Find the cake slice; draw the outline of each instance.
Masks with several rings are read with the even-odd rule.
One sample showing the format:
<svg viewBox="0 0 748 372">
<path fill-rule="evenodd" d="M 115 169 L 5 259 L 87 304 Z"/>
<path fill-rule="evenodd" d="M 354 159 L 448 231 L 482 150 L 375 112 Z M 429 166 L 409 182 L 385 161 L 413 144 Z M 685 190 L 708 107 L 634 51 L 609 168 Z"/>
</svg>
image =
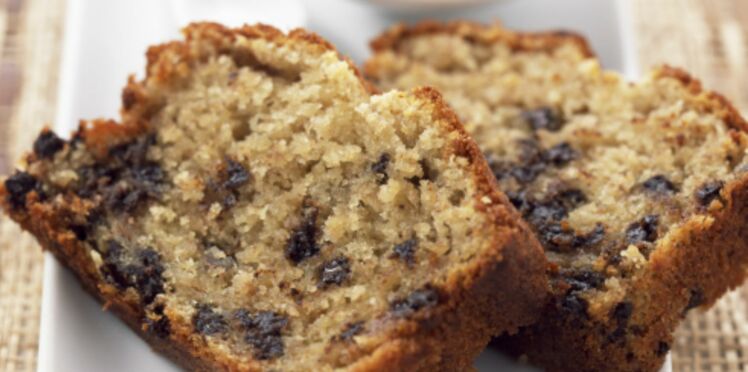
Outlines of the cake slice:
<svg viewBox="0 0 748 372">
<path fill-rule="evenodd" d="M 382 90 L 428 85 L 440 90 L 483 151 L 499 183 L 543 243 L 550 265 L 551 295 L 541 320 L 516 336 L 500 338 L 497 344 L 516 354 L 526 354 L 533 363 L 553 371 L 653 371 L 658 369 L 672 344 L 672 332 L 689 309 L 709 306 L 727 290 L 743 283 L 748 259 L 748 170 L 746 124 L 729 102 L 715 93 L 703 90 L 699 82 L 678 69 L 664 67 L 654 70 L 642 81 L 631 85 L 614 73 L 602 70 L 582 38 L 568 33 L 515 33 L 496 26 L 484 26 L 462 22 L 444 24 L 427 22 L 413 27 L 396 26 L 372 43 L 375 53 L 364 70 Z"/>
<path fill-rule="evenodd" d="M 373 96 L 355 68 L 319 37 L 297 29 L 288 35 L 262 24 L 235 29 L 204 23 L 185 28 L 186 39 L 150 48 L 146 78 L 139 83 L 132 79 L 122 93 L 121 122 L 102 120 L 84 121 L 69 142 L 46 130 L 39 135 L 23 167 L 4 180 L 0 193 L 3 209 L 78 276 L 83 286 L 156 348 L 190 370 L 277 370 L 292 371 L 357 370 L 455 370 L 467 368 L 493 335 L 530 323 L 539 314 L 547 291 L 543 250 L 496 184 L 478 148 L 436 92 L 428 88 Z"/>
</svg>

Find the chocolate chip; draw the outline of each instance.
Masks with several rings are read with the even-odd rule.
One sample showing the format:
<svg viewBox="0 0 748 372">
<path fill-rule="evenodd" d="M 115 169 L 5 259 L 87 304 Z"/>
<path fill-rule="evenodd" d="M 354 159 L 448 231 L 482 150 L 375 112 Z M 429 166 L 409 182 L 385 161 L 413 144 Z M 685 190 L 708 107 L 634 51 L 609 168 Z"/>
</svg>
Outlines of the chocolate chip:
<svg viewBox="0 0 748 372">
<path fill-rule="evenodd" d="M 571 286 L 571 290 L 576 291 L 584 291 L 601 287 L 605 280 L 605 276 L 601 273 L 595 271 L 584 270 L 580 271 L 575 271 L 569 274 L 565 274 L 565 281 Z"/>
<path fill-rule="evenodd" d="M 347 257 L 341 256 L 328 261 L 324 262 L 319 271 L 319 286 L 323 288 L 332 285 L 340 285 L 350 277 L 351 270 L 349 261 Z"/>
<path fill-rule="evenodd" d="M 11 207 L 16 209 L 25 207 L 26 195 L 33 190 L 36 190 L 38 194 L 41 194 L 41 185 L 33 176 L 26 172 L 22 171 L 15 171 L 17 172 L 5 180 L 4 185 L 8 193 L 7 200 Z"/>
<path fill-rule="evenodd" d="M 387 171 L 388 166 L 391 159 L 390 155 L 387 153 L 382 153 L 379 158 L 376 162 L 372 164 L 371 169 L 375 174 L 377 179 L 378 184 L 382 185 L 387 183 L 389 177 Z"/>
<path fill-rule="evenodd" d="M 659 174 L 649 178 L 642 183 L 642 187 L 647 191 L 656 194 L 670 194 L 674 193 L 678 191 L 676 186 L 665 176 L 661 174 Z"/>
<path fill-rule="evenodd" d="M 695 195 L 700 205 L 704 206 L 708 206 L 715 198 L 719 197 L 720 192 L 724 185 L 724 181 L 712 181 L 704 184 L 696 191 Z"/>
<path fill-rule="evenodd" d="M 105 191 L 105 204 L 107 208 L 116 212 L 123 212 L 128 213 L 134 211 L 140 204 L 140 203 L 148 198 L 148 194 L 143 190 L 139 188 L 135 185 L 127 181 L 121 181 Z"/>
<path fill-rule="evenodd" d="M 658 237 L 657 229 L 659 221 L 659 217 L 656 215 L 648 215 L 638 221 L 630 224 L 627 228 L 625 234 L 627 243 L 631 244 L 635 244 L 642 241 L 649 242 L 654 242 Z"/>
<path fill-rule="evenodd" d="M 670 348 L 670 346 L 667 342 L 661 341 L 660 341 L 657 346 L 655 350 L 655 354 L 659 357 L 661 357 L 665 355 L 669 352 Z"/>
<path fill-rule="evenodd" d="M 524 165 L 512 167 L 509 172 L 519 183 L 523 184 L 527 184 L 532 182 L 541 174 L 545 171 L 546 167 L 545 163 L 539 162 Z"/>
<path fill-rule="evenodd" d="M 519 212 L 524 214 L 529 211 L 533 207 L 531 202 L 526 195 L 524 191 L 517 192 L 509 191 L 505 192 L 505 193 L 510 201 L 513 205 Z"/>
<path fill-rule="evenodd" d="M 205 304 L 196 305 L 196 311 L 191 319 L 195 330 L 199 333 L 205 335 L 212 335 L 218 333 L 225 333 L 228 329 L 228 325 L 223 315 L 215 312 L 211 306 Z"/>
<path fill-rule="evenodd" d="M 562 200 L 558 199 L 552 199 L 540 203 L 536 203 L 526 217 L 531 224 L 538 227 L 554 221 L 560 221 L 567 217 L 568 211 Z"/>
<path fill-rule="evenodd" d="M 317 254 L 320 249 L 316 241 L 318 230 L 316 224 L 318 213 L 318 209 L 314 207 L 304 207 L 302 221 L 299 226 L 294 229 L 286 243 L 285 256 L 295 264 L 299 263 L 303 260 Z"/>
<path fill-rule="evenodd" d="M 393 247 L 393 253 L 390 257 L 399 259 L 405 262 L 408 267 L 413 267 L 415 260 L 415 250 L 418 244 L 418 241 L 415 237 L 410 239 L 406 240 L 401 243 L 397 244 Z"/>
<path fill-rule="evenodd" d="M 694 288 L 690 290 L 690 297 L 688 302 L 684 310 L 684 312 L 700 306 L 706 302 L 706 298 L 704 292 L 701 288 Z"/>
<path fill-rule="evenodd" d="M 615 343 L 623 340 L 627 333 L 626 329 L 633 310 L 633 305 L 629 302 L 619 302 L 611 312 L 610 316 L 617 324 L 615 329 L 607 337 L 607 341 L 611 343 Z"/>
<path fill-rule="evenodd" d="M 104 263 L 102 267 L 102 272 L 104 272 L 106 279 L 120 289 L 123 289 L 131 285 L 130 274 L 127 265 L 124 261 L 124 248 L 121 244 L 114 240 L 109 240 L 105 242 L 106 247 L 106 251 L 103 252 L 102 257 Z"/>
<path fill-rule="evenodd" d="M 606 338 L 609 343 L 616 343 L 624 340 L 625 337 L 627 333 L 625 327 L 618 326 L 609 334 L 608 334 Z"/>
<path fill-rule="evenodd" d="M 150 248 L 146 248 L 138 253 L 138 260 L 139 266 L 137 266 L 136 273 L 135 287 L 140 294 L 143 302 L 147 304 L 151 303 L 157 295 L 164 292 L 163 278 L 162 276 L 164 269 L 161 263 L 161 257 L 157 252 Z"/>
<path fill-rule="evenodd" d="M 630 318 L 633 311 L 633 303 L 626 301 L 622 302 L 619 302 L 616 306 L 611 313 L 611 318 L 615 319 L 619 324 L 627 324 Z"/>
<path fill-rule="evenodd" d="M 567 143 L 566 142 L 555 145 L 547 150 L 544 155 L 545 159 L 556 166 L 562 166 L 567 164 L 573 160 L 577 157 L 577 152 Z"/>
<path fill-rule="evenodd" d="M 556 111 L 549 107 L 541 107 L 535 109 L 524 111 L 521 116 L 530 126 L 534 130 L 544 129 L 552 132 L 560 130 L 563 126 L 563 121 L 560 115 Z"/>
<path fill-rule="evenodd" d="M 226 180 L 223 184 L 224 187 L 228 189 L 235 189 L 245 184 L 249 181 L 251 176 L 249 172 L 239 163 L 233 160 L 228 159 L 226 169 Z"/>
<path fill-rule="evenodd" d="M 131 213 L 146 201 L 159 197 L 166 178 L 164 171 L 158 163 L 147 160 L 147 153 L 150 146 L 154 144 L 156 140 L 154 135 L 146 135 L 126 143 L 115 146 L 109 149 L 109 158 L 100 162 L 82 167 L 77 170 L 79 181 L 75 191 L 81 198 L 90 198 L 97 194 L 101 195 L 107 208 L 117 212 Z"/>
<path fill-rule="evenodd" d="M 540 143 L 536 139 L 532 138 L 525 138 L 523 139 L 519 139 L 516 143 L 517 148 L 519 153 L 518 158 L 519 163 L 526 165 L 536 163 L 541 163 L 545 160 L 544 153 Z"/>
<path fill-rule="evenodd" d="M 438 304 L 439 300 L 438 292 L 433 288 L 427 286 L 413 292 L 407 297 L 393 301 L 390 305 L 391 312 L 398 317 L 407 317 L 422 309 L 432 307 Z"/>
<path fill-rule="evenodd" d="M 555 222 L 541 224 L 538 230 L 538 234 L 542 244 L 549 250 L 557 252 L 569 252 L 575 248 L 576 248 L 577 237 L 575 231 L 569 227 L 565 227 L 560 224 Z"/>
<path fill-rule="evenodd" d="M 69 226 L 69 228 L 71 232 L 72 231 L 78 241 L 85 241 L 88 237 L 89 233 L 89 229 L 88 226 L 82 225 L 73 225 Z"/>
<path fill-rule="evenodd" d="M 41 159 L 50 158 L 59 151 L 62 150 L 66 142 L 60 138 L 53 132 L 49 130 L 45 130 L 38 136 L 33 145 L 33 150 L 37 157 Z"/>
<path fill-rule="evenodd" d="M 582 246 L 591 247 L 596 245 L 602 241 L 605 235 L 605 228 L 601 223 L 597 223 L 593 229 L 586 234 L 577 237 L 577 241 L 574 243 L 578 246 Z"/>
<path fill-rule="evenodd" d="M 588 306 L 587 302 L 583 298 L 579 297 L 577 292 L 572 291 L 562 298 L 560 305 L 562 311 L 568 314 L 573 316 L 587 318 L 587 310 Z"/>
<path fill-rule="evenodd" d="M 145 191 L 153 194 L 157 193 L 156 187 L 165 179 L 164 173 L 159 163 L 149 162 L 143 165 L 137 166 L 132 169 L 132 174 L 134 179 Z"/>
<path fill-rule="evenodd" d="M 120 289 L 124 289 L 128 287 L 134 287 L 141 297 L 141 301 L 145 304 L 151 304 L 157 295 L 164 292 L 163 274 L 164 268 L 161 263 L 160 255 L 155 251 L 149 248 L 138 251 L 134 257 L 129 257 L 123 245 L 113 239 L 106 242 L 107 249 L 102 256 L 104 263 L 101 270 L 104 274 L 106 279 Z"/>
<path fill-rule="evenodd" d="M 346 342 L 353 340 L 353 337 L 359 334 L 363 331 L 364 327 L 364 321 L 355 321 L 357 322 L 348 323 L 340 334 L 333 339 Z"/>
<path fill-rule="evenodd" d="M 511 175 L 510 171 L 512 167 L 511 163 L 499 159 L 496 155 L 492 153 L 486 152 L 484 156 L 490 169 L 497 180 L 500 180 L 507 176 Z"/>
<path fill-rule="evenodd" d="M 154 134 L 150 134 L 148 135 L 139 137 L 132 141 L 114 146 L 109 149 L 110 160 L 114 161 L 119 164 L 114 164 L 111 166 L 127 167 L 131 167 L 143 164 L 147 161 L 147 154 L 149 147 L 156 143 L 156 138 Z"/>
<path fill-rule="evenodd" d="M 562 191 L 555 196 L 555 198 L 560 200 L 566 208 L 571 209 L 575 208 L 587 202 L 588 200 L 586 196 L 582 191 L 578 189 L 573 188 L 571 189 L 567 189 Z"/>
<path fill-rule="evenodd" d="M 168 337 L 171 332 L 171 328 L 169 319 L 164 315 L 155 320 L 148 318 L 145 320 L 147 327 L 148 332 L 157 336 L 158 337 L 163 339 Z"/>
<path fill-rule="evenodd" d="M 253 314 L 244 309 L 241 309 L 236 312 L 234 317 L 238 320 L 241 326 L 246 332 L 245 337 L 245 341 L 254 347 L 254 356 L 261 360 L 265 360 L 275 358 L 284 354 L 284 346 L 281 334 L 282 330 L 288 324 L 288 320 L 284 315 L 269 311 L 262 311 Z"/>
</svg>

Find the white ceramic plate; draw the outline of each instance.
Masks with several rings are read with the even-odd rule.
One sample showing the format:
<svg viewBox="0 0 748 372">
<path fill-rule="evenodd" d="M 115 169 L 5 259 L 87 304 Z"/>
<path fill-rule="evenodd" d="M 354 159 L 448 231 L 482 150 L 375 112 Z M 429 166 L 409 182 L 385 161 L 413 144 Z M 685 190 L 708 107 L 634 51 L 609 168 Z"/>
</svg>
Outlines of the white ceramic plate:
<svg viewBox="0 0 748 372">
<path fill-rule="evenodd" d="M 416 16 L 413 12 L 401 13 L 381 9 L 365 1 L 339 0 L 318 0 L 306 3 L 306 10 L 299 0 L 276 0 L 269 2 L 254 0 L 226 0 L 206 2 L 202 0 L 151 1 L 147 0 L 68 0 L 68 5 L 55 130 L 64 135 L 75 129 L 79 118 L 116 117 L 119 106 L 121 90 L 130 72 L 142 77 L 146 46 L 178 37 L 178 28 L 191 20 L 213 20 L 232 25 L 244 23 L 264 22 L 286 29 L 298 26 L 306 26 L 332 41 L 345 54 L 360 62 L 368 56 L 368 41 L 389 25 L 399 20 L 412 21 L 418 18 L 463 18 L 489 22 L 499 19 L 510 27 L 521 29 L 567 28 L 579 31 L 589 37 L 593 47 L 607 67 L 622 71 L 629 76 L 636 76 L 631 33 L 627 13 L 622 1 L 604 0 L 508 0 L 462 10 L 434 11 Z M 39 358 L 39 372 L 140 371 L 167 372 L 179 369 L 153 351 L 123 324 L 86 294 L 71 275 L 47 253 L 45 266 Z M 498 353 L 487 349 L 475 364 L 480 371 L 513 371 L 532 370 L 528 367 L 514 366 Z"/>
</svg>

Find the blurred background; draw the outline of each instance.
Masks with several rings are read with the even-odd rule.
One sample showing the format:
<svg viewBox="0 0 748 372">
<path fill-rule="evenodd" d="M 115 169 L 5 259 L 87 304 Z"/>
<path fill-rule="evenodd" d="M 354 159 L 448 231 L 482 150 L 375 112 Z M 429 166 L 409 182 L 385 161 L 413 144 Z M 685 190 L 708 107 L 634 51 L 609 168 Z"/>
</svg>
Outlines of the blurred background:
<svg viewBox="0 0 748 372">
<path fill-rule="evenodd" d="M 194 18 L 216 18 L 232 25 L 260 20 L 287 28 L 303 25 L 329 39 L 345 54 L 360 62 L 368 56 L 368 40 L 396 21 L 412 21 L 424 18 L 463 18 L 488 22 L 499 20 L 510 27 L 524 29 L 568 28 L 585 34 L 606 66 L 632 76 L 654 65 L 664 63 L 686 68 L 703 81 L 705 86 L 723 92 L 745 115 L 748 105 L 748 0 L 526 0 L 334 0 L 253 2 L 249 0 L 240 1 L 166 0 L 162 1 L 30 0 L 0 0 L 0 175 L 9 173 L 22 152 L 29 147 L 40 128 L 63 116 L 56 110 L 61 99 L 70 115 L 81 113 L 85 116 L 110 116 L 116 114 L 119 92 L 127 73 L 141 70 L 145 45 L 176 36 L 177 27 Z M 0 215 L 0 371 L 36 371 L 43 272 L 43 255 L 33 239 Z M 673 349 L 673 371 L 740 371 L 748 368 L 748 286 L 727 295 L 708 313 L 692 313 L 679 329 Z M 106 95 L 59 97 L 60 63 L 66 52 L 66 32 L 78 32 L 87 36 L 76 43 L 101 43 L 83 50 L 111 51 L 77 56 L 74 66 L 62 71 L 80 71 L 73 77 L 67 75 L 67 84 L 111 86 Z M 104 77 L 95 75 L 96 68 L 116 60 L 120 63 Z M 246 9 L 248 4 L 264 9 L 249 16 L 235 9 Z M 71 2 L 80 9 L 74 18 L 66 11 Z"/>
</svg>

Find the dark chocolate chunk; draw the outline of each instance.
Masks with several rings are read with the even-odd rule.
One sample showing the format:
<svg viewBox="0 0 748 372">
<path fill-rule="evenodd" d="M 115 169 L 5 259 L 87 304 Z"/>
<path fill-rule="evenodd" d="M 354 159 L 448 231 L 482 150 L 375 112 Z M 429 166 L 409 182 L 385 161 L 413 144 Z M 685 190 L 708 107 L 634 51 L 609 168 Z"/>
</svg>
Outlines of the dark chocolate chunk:
<svg viewBox="0 0 748 372">
<path fill-rule="evenodd" d="M 518 182 L 522 184 L 526 184 L 530 183 L 536 179 L 539 175 L 545 171 L 546 167 L 545 163 L 539 162 L 518 166 L 511 167 L 510 173 Z"/>
<path fill-rule="evenodd" d="M 616 343 L 624 340 L 625 337 L 627 332 L 626 333 L 626 328 L 621 326 L 617 326 L 610 334 L 608 334 L 606 338 L 609 343 Z"/>
<path fill-rule="evenodd" d="M 393 253 L 391 257 L 399 259 L 405 262 L 408 267 L 412 267 L 415 262 L 415 250 L 418 244 L 418 241 L 415 237 L 410 239 L 406 240 L 401 243 L 397 244 L 393 247 Z"/>
<path fill-rule="evenodd" d="M 350 323 L 346 324 L 345 328 L 339 335 L 335 337 L 336 340 L 343 341 L 347 342 L 353 340 L 353 337 L 359 334 L 363 331 L 364 327 L 364 321 L 357 321 Z"/>
<path fill-rule="evenodd" d="M 684 310 L 684 312 L 700 306 L 706 302 L 706 298 L 704 292 L 701 288 L 694 288 L 690 290 L 690 297 L 688 302 Z"/>
<path fill-rule="evenodd" d="M 516 146 L 518 147 L 519 151 L 518 159 L 519 163 L 526 165 L 536 163 L 541 163 L 545 160 L 544 157 L 544 152 L 540 143 L 536 139 L 532 138 L 524 138 L 526 139 L 521 139 L 516 142 Z"/>
<path fill-rule="evenodd" d="M 147 161 L 147 153 L 150 146 L 156 143 L 156 139 L 155 135 L 151 134 L 146 136 L 140 137 L 132 141 L 114 146 L 108 152 L 111 159 L 109 159 L 119 163 L 112 166 L 129 167 L 137 166 L 143 164 Z"/>
<path fill-rule="evenodd" d="M 625 233 L 627 242 L 630 244 L 635 244 L 642 241 L 649 242 L 654 242 L 657 238 L 658 234 L 657 229 L 659 221 L 659 217 L 656 215 L 648 215 L 638 221 L 630 224 L 627 228 Z"/>
<path fill-rule="evenodd" d="M 605 276 L 601 273 L 594 271 L 585 270 L 583 271 L 576 271 L 565 275 L 566 282 L 571 286 L 571 290 L 576 291 L 583 291 L 591 289 L 600 288 L 605 280 Z"/>
<path fill-rule="evenodd" d="M 196 305 L 196 311 L 192 318 L 193 325 L 196 332 L 206 335 L 212 335 L 218 333 L 222 333 L 228 331 L 228 325 L 223 315 L 215 312 L 211 306 L 205 304 Z"/>
<path fill-rule="evenodd" d="M 153 249 L 147 248 L 138 252 L 138 265 L 135 271 L 135 287 L 140 294 L 143 302 L 147 304 L 151 303 L 157 295 L 164 292 L 163 280 L 162 276 L 164 269 L 161 263 L 160 255 Z"/>
<path fill-rule="evenodd" d="M 655 350 L 655 354 L 660 357 L 661 357 L 665 355 L 669 352 L 670 348 L 670 345 L 666 342 L 662 341 L 657 344 L 657 346 Z"/>
<path fill-rule="evenodd" d="M 615 343 L 623 340 L 627 333 L 626 329 L 633 310 L 633 305 L 629 302 L 619 302 L 611 312 L 610 316 L 617 324 L 616 328 L 607 337 L 608 342 Z"/>
<path fill-rule="evenodd" d="M 659 174 L 649 178 L 642 183 L 642 187 L 647 191 L 655 194 L 659 194 L 663 195 L 670 194 L 674 193 L 678 191 L 677 187 L 665 176 L 661 174 Z"/>
<path fill-rule="evenodd" d="M 295 264 L 299 263 L 305 259 L 317 254 L 320 249 L 316 241 L 318 230 L 316 223 L 318 214 L 318 209 L 314 207 L 304 207 L 302 222 L 294 230 L 286 243 L 285 256 Z"/>
<path fill-rule="evenodd" d="M 535 204 L 527 216 L 527 220 L 534 226 L 538 227 L 550 222 L 556 221 L 560 221 L 567 217 L 568 211 L 566 207 L 562 201 L 558 199 L 553 199 Z"/>
<path fill-rule="evenodd" d="M 235 189 L 245 184 L 249 181 L 251 176 L 249 172 L 239 163 L 233 160 L 228 159 L 226 169 L 226 180 L 223 184 L 224 187 L 228 189 Z"/>
<path fill-rule="evenodd" d="M 227 193 L 224 197 L 221 203 L 224 208 L 229 208 L 233 206 L 237 203 L 237 196 L 233 193 Z"/>
<path fill-rule="evenodd" d="M 85 241 L 88 237 L 89 232 L 89 228 L 87 226 L 81 225 L 74 225 L 76 224 L 69 226 L 69 228 L 75 235 L 77 240 L 81 241 Z"/>
<path fill-rule="evenodd" d="M 619 302 L 616 306 L 612 311 L 611 318 L 615 319 L 618 324 L 627 324 L 630 318 L 633 311 L 633 303 L 626 301 L 622 302 Z"/>
<path fill-rule="evenodd" d="M 124 212 L 128 213 L 133 211 L 137 208 L 141 201 L 145 201 L 148 196 L 143 190 L 126 181 L 121 181 L 105 191 L 105 205 L 110 209 L 117 212 Z"/>
<path fill-rule="evenodd" d="M 382 153 L 379 158 L 376 162 L 372 164 L 371 169 L 376 175 L 377 181 L 380 185 L 386 184 L 389 178 L 387 171 L 388 166 L 391 159 L 390 155 L 387 153 Z"/>
<path fill-rule="evenodd" d="M 564 124 L 562 118 L 556 111 L 549 107 L 541 107 L 534 109 L 525 111 L 522 113 L 522 117 L 530 126 L 534 130 L 544 129 L 552 132 L 560 130 Z"/>
<path fill-rule="evenodd" d="M 557 194 L 555 198 L 559 199 L 566 208 L 571 209 L 575 208 L 587 202 L 588 200 L 584 192 L 578 189 L 573 188 L 564 190 Z"/>
<path fill-rule="evenodd" d="M 106 251 L 103 252 L 102 257 L 104 263 L 102 269 L 108 281 L 112 283 L 121 290 L 131 285 L 130 274 L 127 265 L 123 260 L 124 252 L 124 248 L 121 244 L 114 240 L 109 240 L 105 242 L 106 247 Z"/>
<path fill-rule="evenodd" d="M 527 213 L 532 207 L 532 203 L 527 197 L 525 191 L 516 192 L 508 191 L 505 193 L 510 201 L 519 212 L 523 214 Z"/>
<path fill-rule="evenodd" d="M 240 309 L 235 313 L 235 317 L 246 332 L 245 337 L 245 341 L 254 347 L 254 356 L 261 360 L 265 360 L 275 358 L 284 354 L 284 346 L 281 333 L 283 329 L 288 323 L 288 319 L 284 315 L 269 311 L 261 311 L 255 314 L 250 313 L 244 309 Z"/>
<path fill-rule="evenodd" d="M 107 280 L 120 289 L 124 289 L 128 287 L 133 287 L 141 295 L 141 301 L 145 304 L 151 304 L 157 295 L 164 292 L 163 274 L 164 268 L 161 263 L 159 254 L 155 251 L 149 248 L 144 249 L 140 251 L 128 262 L 127 252 L 123 246 L 118 242 L 114 240 L 108 240 L 106 243 L 107 248 L 102 256 L 104 263 L 102 270 Z"/>
<path fill-rule="evenodd" d="M 577 247 L 577 236 L 573 229 L 563 226 L 556 222 L 542 224 L 538 230 L 538 234 L 542 244 L 549 250 L 559 252 L 568 252 Z"/>
<path fill-rule="evenodd" d="M 79 181 L 75 193 L 82 198 L 90 198 L 100 189 L 109 185 L 118 177 L 119 171 L 111 168 L 97 164 L 90 166 L 84 166 L 78 169 L 77 173 Z"/>
<path fill-rule="evenodd" d="M 132 172 L 134 180 L 146 191 L 156 194 L 156 188 L 164 179 L 164 173 L 159 163 L 149 162 L 133 168 Z"/>
<path fill-rule="evenodd" d="M 714 199 L 719 197 L 720 192 L 724 185 L 724 182 L 720 181 L 712 181 L 704 184 L 696 191 L 695 195 L 700 205 L 704 206 L 708 206 Z"/>
<path fill-rule="evenodd" d="M 605 228 L 601 223 L 597 223 L 593 229 L 587 233 L 583 235 L 579 235 L 576 237 L 575 244 L 578 247 L 584 246 L 587 247 L 592 247 L 596 245 L 602 241 L 605 235 Z"/>
<path fill-rule="evenodd" d="M 557 166 L 562 166 L 567 164 L 578 156 L 576 152 L 568 143 L 564 142 L 550 147 L 545 153 L 545 157 L 547 161 Z"/>
<path fill-rule="evenodd" d="M 432 307 L 438 304 L 439 300 L 439 294 L 435 289 L 427 286 L 411 293 L 408 297 L 394 301 L 390 305 L 391 312 L 398 317 L 406 317 L 422 309 Z"/>
<path fill-rule="evenodd" d="M 8 193 L 7 200 L 12 208 L 24 208 L 26 200 L 26 195 L 33 190 L 35 190 L 41 194 L 41 185 L 33 176 L 26 172 L 22 171 L 15 171 L 17 172 L 5 180 L 4 185 Z"/>
<path fill-rule="evenodd" d="M 62 150 L 66 142 L 60 138 L 53 132 L 49 130 L 45 130 L 38 136 L 33 145 L 33 150 L 37 157 L 41 159 L 50 158 L 59 151 Z"/>
<path fill-rule="evenodd" d="M 588 306 L 587 302 L 583 298 L 579 297 L 577 292 L 573 291 L 564 296 L 561 301 L 560 306 L 563 312 L 573 316 L 585 318 L 587 317 L 587 310 Z"/>
<path fill-rule="evenodd" d="M 351 270 L 348 258 L 343 256 L 340 256 L 331 260 L 324 262 L 319 271 L 319 287 L 326 287 L 332 285 L 340 285 L 350 277 Z"/>
<path fill-rule="evenodd" d="M 148 318 L 145 320 L 147 327 L 148 332 L 155 335 L 160 338 L 167 338 L 171 332 L 171 328 L 169 319 L 164 315 L 155 320 Z"/>
<path fill-rule="evenodd" d="M 511 175 L 510 171 L 511 171 L 512 166 L 509 162 L 499 159 L 495 154 L 491 153 L 484 153 L 484 156 L 487 162 L 490 169 L 497 180 L 500 180 L 506 176 Z"/>
</svg>

